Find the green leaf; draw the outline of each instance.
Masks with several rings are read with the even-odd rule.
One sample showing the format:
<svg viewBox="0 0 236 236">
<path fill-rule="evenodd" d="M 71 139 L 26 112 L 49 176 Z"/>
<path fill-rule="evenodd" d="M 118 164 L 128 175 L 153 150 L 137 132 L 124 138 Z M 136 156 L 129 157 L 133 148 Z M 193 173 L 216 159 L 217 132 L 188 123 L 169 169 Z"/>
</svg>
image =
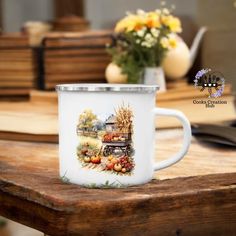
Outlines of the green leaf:
<svg viewBox="0 0 236 236">
<path fill-rule="evenodd" d="M 116 64 L 122 69 L 122 73 L 128 75 L 128 83 L 139 83 L 144 71 L 145 67 L 153 67 L 160 66 L 165 55 L 168 49 L 163 48 L 160 42 L 162 38 L 167 36 L 170 32 L 169 28 L 165 26 L 160 28 L 160 33 L 154 46 L 150 48 L 145 47 L 140 44 L 136 43 L 137 38 L 142 42 L 145 36 L 141 38 L 132 32 L 124 33 L 118 36 L 115 46 L 109 48 L 107 51 L 112 57 L 112 61 Z M 148 28 L 145 34 L 150 33 Z"/>
</svg>

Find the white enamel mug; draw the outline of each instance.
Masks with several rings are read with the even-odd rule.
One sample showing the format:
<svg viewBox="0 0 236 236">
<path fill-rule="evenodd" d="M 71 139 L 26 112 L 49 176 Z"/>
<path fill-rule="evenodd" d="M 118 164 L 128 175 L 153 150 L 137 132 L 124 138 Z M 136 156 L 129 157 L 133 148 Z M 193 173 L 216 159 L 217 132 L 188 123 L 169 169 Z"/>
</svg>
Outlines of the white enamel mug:
<svg viewBox="0 0 236 236">
<path fill-rule="evenodd" d="M 154 171 L 169 167 L 182 159 L 188 150 L 191 140 L 191 130 L 189 121 L 182 112 L 170 109 L 158 108 L 155 107 L 157 86 L 153 85 L 134 85 L 92 84 L 65 84 L 55 86 L 58 92 L 59 102 L 59 154 L 60 176 L 63 181 L 81 185 L 88 187 L 118 187 L 143 184 L 146 183 L 152 179 Z M 179 152 L 166 160 L 155 163 L 154 158 L 155 130 L 155 116 L 173 116 L 180 120 L 183 126 L 183 146 Z M 168 143 L 166 145 L 172 145 Z"/>
</svg>

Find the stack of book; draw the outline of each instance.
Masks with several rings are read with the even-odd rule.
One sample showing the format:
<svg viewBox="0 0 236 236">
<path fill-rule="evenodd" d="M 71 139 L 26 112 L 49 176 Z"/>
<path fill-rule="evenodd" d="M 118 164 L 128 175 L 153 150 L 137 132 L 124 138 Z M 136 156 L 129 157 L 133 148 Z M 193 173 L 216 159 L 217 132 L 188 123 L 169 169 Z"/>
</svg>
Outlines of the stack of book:
<svg viewBox="0 0 236 236">
<path fill-rule="evenodd" d="M 105 70 L 107 65 L 111 59 L 106 51 L 106 44 L 110 44 L 112 42 L 111 31 L 86 31 L 88 32 L 72 33 L 51 33 L 46 36 L 44 40 L 44 71 L 43 81 L 44 89 L 54 89 L 56 84 L 65 83 L 99 83 L 106 82 L 105 77 Z"/>
<path fill-rule="evenodd" d="M 30 92 L 29 90 L 36 87 L 37 71 L 37 65 L 34 48 L 30 47 L 29 40 L 28 36 L 19 33 L 15 34 L 6 34 L 0 35 L 0 95 L 22 95 Z"/>
</svg>

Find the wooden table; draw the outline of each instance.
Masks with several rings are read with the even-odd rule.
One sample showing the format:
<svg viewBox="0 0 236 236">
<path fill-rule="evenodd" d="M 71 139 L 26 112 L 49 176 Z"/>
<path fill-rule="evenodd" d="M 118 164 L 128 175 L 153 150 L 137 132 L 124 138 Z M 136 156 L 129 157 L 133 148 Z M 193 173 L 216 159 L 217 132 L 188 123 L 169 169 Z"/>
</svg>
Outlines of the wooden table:
<svg viewBox="0 0 236 236">
<path fill-rule="evenodd" d="M 113 235 L 138 235 L 142 236 L 189 235 L 225 235 L 236 235 L 236 150 L 226 150 L 203 146 L 193 140 L 190 150 L 185 159 L 174 166 L 165 170 L 160 171 L 155 175 L 156 179 L 148 184 L 140 186 L 120 189 L 87 189 L 71 184 L 62 183 L 58 176 L 58 153 L 56 144 L 24 142 L 0 140 L 0 215 L 29 226 L 50 235 L 56 236 L 69 235 Z M 161 130 L 157 136 L 157 153 L 158 159 L 164 159 L 177 150 L 181 144 L 181 130 Z"/>
</svg>

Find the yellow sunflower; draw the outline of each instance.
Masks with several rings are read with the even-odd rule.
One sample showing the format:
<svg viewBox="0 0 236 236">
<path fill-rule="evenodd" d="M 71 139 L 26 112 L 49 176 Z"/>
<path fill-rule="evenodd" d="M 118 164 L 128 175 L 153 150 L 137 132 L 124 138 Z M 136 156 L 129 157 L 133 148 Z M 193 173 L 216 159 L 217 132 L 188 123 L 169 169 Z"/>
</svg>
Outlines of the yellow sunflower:
<svg viewBox="0 0 236 236">
<path fill-rule="evenodd" d="M 171 15 L 166 15 L 168 16 L 163 16 L 161 17 L 161 21 L 165 26 L 169 27 L 171 31 L 175 33 L 179 33 L 182 32 L 181 23 L 179 19 L 180 18 L 175 17 Z"/>
</svg>

